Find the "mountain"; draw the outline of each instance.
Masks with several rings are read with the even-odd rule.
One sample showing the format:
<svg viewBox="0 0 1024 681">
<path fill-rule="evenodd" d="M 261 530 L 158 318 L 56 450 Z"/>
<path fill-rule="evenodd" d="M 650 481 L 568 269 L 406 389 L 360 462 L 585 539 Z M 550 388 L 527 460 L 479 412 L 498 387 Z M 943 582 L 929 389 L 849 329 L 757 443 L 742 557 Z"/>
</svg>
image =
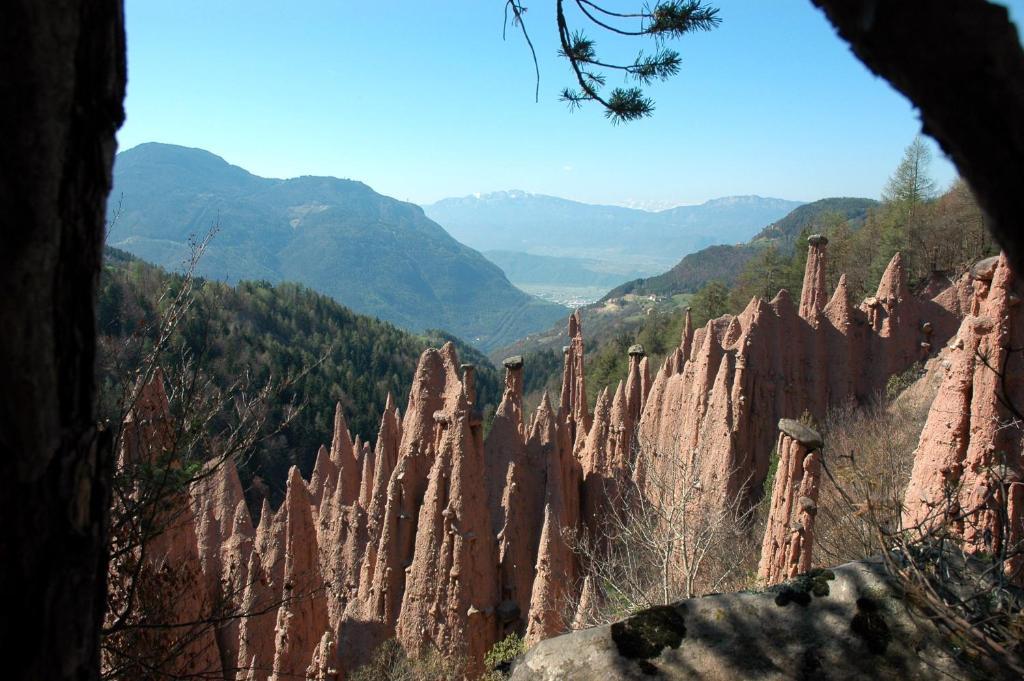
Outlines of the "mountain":
<svg viewBox="0 0 1024 681">
<path fill-rule="evenodd" d="M 801 203 L 779 199 L 746 196 L 717 199 L 695 206 L 684 206 L 653 212 L 618 206 L 588 204 L 555 197 L 516 191 L 506 191 L 443 200 L 423 207 L 427 215 L 445 226 L 455 238 L 475 248 L 486 251 L 494 250 L 517 251 L 538 255 L 582 257 L 631 265 L 653 273 L 670 266 L 684 255 L 712 244 L 731 243 L 748 239 L 766 224 L 783 217 Z"/>
<path fill-rule="evenodd" d="M 189 257 L 189 237 L 205 234 L 215 223 L 220 229 L 199 264 L 198 274 L 231 282 L 247 279 L 300 282 L 354 309 L 414 331 L 440 327 L 487 350 L 549 325 L 564 315 L 564 308 L 536 299 L 513 287 L 500 269 L 477 252 L 455 240 L 417 206 L 380 195 L 361 182 L 330 177 L 302 177 L 281 180 L 258 177 L 204 150 L 149 142 L 118 154 L 115 165 L 108 244 L 173 270 Z"/>
<path fill-rule="evenodd" d="M 785 216 L 765 226 L 748 243 L 711 246 L 687 255 L 667 272 L 653 277 L 628 282 L 608 292 L 602 300 L 619 298 L 627 294 L 646 295 L 669 295 L 694 292 L 711 279 L 727 284 L 733 283 L 745 264 L 767 245 L 773 243 L 784 252 L 790 252 L 799 234 L 831 215 L 856 223 L 864 221 L 869 209 L 878 203 L 872 199 L 841 197 L 823 199 L 797 207 Z"/>
<path fill-rule="evenodd" d="M 198 367 L 217 389 L 230 393 L 231 384 L 247 372 L 258 387 L 272 377 L 279 380 L 309 368 L 294 386 L 271 399 L 264 435 L 274 435 L 260 441 L 242 469 L 247 480 L 258 473 L 270 486 L 274 503 L 282 496 L 289 466 L 296 463 L 308 477 L 319 445 L 329 444 L 335 403 L 340 403 L 352 433 L 367 442 L 376 437 L 388 394 L 402 400 L 411 388 L 419 356 L 427 348 L 453 341 L 463 361 L 475 363 L 478 406 L 489 414 L 501 397 L 500 376 L 485 356 L 463 343 L 437 331 L 415 335 L 372 317 L 356 314 L 326 296 L 296 284 L 243 281 L 233 285 L 197 279 L 192 301 L 160 362 L 170 376 L 180 372 L 184 358 L 195 358 Z M 143 360 L 142 354 L 155 342 L 155 310 L 166 308 L 168 291 L 180 290 L 182 278 L 118 250 L 107 247 L 98 295 L 99 371 L 101 417 L 117 422 L 121 383 Z M 305 405 L 281 433 L 273 433 L 294 403 Z"/>
</svg>

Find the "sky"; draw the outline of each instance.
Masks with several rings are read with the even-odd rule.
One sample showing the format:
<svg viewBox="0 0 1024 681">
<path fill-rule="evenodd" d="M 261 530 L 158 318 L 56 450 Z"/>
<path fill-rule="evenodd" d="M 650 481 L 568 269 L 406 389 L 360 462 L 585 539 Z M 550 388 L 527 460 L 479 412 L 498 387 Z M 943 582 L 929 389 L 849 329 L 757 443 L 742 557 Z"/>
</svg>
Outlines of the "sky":
<svg viewBox="0 0 1024 681">
<path fill-rule="evenodd" d="M 652 118 L 613 127 L 595 104 L 572 113 L 557 95 L 572 79 L 567 61 L 559 59 L 553 0 L 525 0 L 527 28 L 537 50 L 540 72 L 539 101 L 535 101 L 535 67 L 523 38 L 510 26 L 504 41 L 502 0 L 446 0 L 442 2 L 322 0 L 126 0 L 129 79 L 125 123 L 118 136 L 121 150 L 152 141 L 204 148 L 262 177 L 325 175 L 361 180 L 383 194 L 422 204 L 453 196 L 517 188 L 586 202 L 660 207 L 701 202 L 715 197 L 750 194 L 808 201 L 830 196 L 877 196 L 921 125 L 917 114 L 904 97 L 866 70 L 809 0 L 718 0 L 722 25 L 712 32 L 690 35 L 670 44 L 683 57 L 680 75 L 646 89 L 657 105 Z M 569 13 L 570 27 L 586 29 L 602 58 L 631 62 L 638 49 L 652 50 L 650 41 L 612 37 Z M 955 171 L 936 146 L 932 172 L 940 187 L 953 182 Z M 1024 18 L 1024 0 L 1006 2 L 1017 24 Z M 608 9 L 635 9 L 641 1 L 610 0 Z M 608 86 L 627 84 L 613 74 Z"/>
</svg>

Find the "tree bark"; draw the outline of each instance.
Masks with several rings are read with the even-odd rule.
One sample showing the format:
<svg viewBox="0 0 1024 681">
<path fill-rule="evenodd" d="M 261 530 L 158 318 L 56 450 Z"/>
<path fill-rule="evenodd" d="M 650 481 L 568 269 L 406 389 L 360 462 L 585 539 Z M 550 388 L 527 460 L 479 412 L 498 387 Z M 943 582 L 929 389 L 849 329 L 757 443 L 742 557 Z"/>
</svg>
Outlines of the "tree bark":
<svg viewBox="0 0 1024 681">
<path fill-rule="evenodd" d="M 885 79 L 919 108 L 924 132 L 935 138 L 971 186 L 988 217 L 990 229 L 1018 272 L 1024 272 L 1024 238 L 1020 230 L 1024 201 L 1021 182 L 1024 177 L 1024 51 L 1006 8 L 983 0 L 959 0 L 944 2 L 929 0 L 812 0 L 825 14 L 856 55 L 872 71 Z"/>
<path fill-rule="evenodd" d="M 97 430 L 95 403 L 95 296 L 102 256 L 106 199 L 110 189 L 116 130 L 123 120 L 125 53 L 122 0 L 5 0 L 0 6 L 0 288 L 0 514 L 0 599 L 5 613 L 0 619 L 0 638 L 5 648 L 4 678 L 35 681 L 88 680 L 99 678 L 99 631 L 104 613 L 111 458 L 109 437 Z"/>
</svg>

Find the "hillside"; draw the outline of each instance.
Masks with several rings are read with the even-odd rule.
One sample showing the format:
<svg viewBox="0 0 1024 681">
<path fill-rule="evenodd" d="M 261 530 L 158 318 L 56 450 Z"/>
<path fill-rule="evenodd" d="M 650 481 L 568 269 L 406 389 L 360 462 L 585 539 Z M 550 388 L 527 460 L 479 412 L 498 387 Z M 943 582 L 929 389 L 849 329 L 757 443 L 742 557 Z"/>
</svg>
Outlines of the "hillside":
<svg viewBox="0 0 1024 681">
<path fill-rule="evenodd" d="M 874 200 L 862 198 L 824 198 L 798 207 L 784 217 L 767 225 L 747 243 L 711 246 L 685 256 L 679 263 L 663 274 L 626 283 L 605 294 L 604 300 L 620 297 L 629 293 L 640 295 L 667 295 L 696 292 L 705 282 L 716 280 L 726 284 L 732 284 L 745 265 L 766 245 L 773 243 L 783 252 L 790 253 L 796 239 L 804 230 L 821 223 L 829 216 L 855 223 L 862 223 L 869 209 L 878 204 Z"/>
<path fill-rule="evenodd" d="M 669 267 L 685 255 L 709 245 L 745 241 L 765 225 L 782 217 L 798 206 L 799 202 L 753 196 L 730 197 L 712 200 L 700 205 L 680 207 L 654 212 L 616 206 L 586 204 L 561 198 L 517 191 L 505 191 L 443 200 L 423 207 L 427 215 L 445 226 L 456 239 L 482 251 L 499 250 L 527 255 L 581 258 L 593 261 L 584 271 L 571 278 L 560 272 L 550 278 L 534 279 L 525 283 L 538 284 L 587 286 L 594 271 L 613 273 L 621 278 L 604 280 L 607 286 L 629 280 L 631 270 L 650 276 Z M 518 285 L 521 280 L 510 274 L 510 279 Z"/>
<path fill-rule="evenodd" d="M 203 150 L 154 143 L 141 145 L 117 155 L 110 215 L 112 225 L 107 243 L 172 270 L 187 258 L 190 236 L 205 234 L 215 223 L 220 229 L 199 267 L 199 274 L 231 283 L 246 279 L 299 282 L 354 309 L 414 331 L 441 327 L 481 348 L 491 348 L 546 326 L 564 315 L 564 309 L 529 296 L 513 286 L 499 269 L 477 252 L 453 239 L 441 226 L 427 218 L 419 207 L 383 196 L 359 182 L 328 177 L 302 177 L 284 180 L 258 177 Z"/>
<path fill-rule="evenodd" d="M 463 360 L 477 364 L 477 386 L 481 407 L 493 409 L 500 395 L 498 374 L 485 357 L 459 340 L 435 331 L 416 336 L 380 320 L 354 313 L 325 296 L 293 283 L 242 282 L 232 285 L 207 280 L 198 282 L 192 307 L 182 321 L 163 363 L 171 372 L 179 366 L 186 351 L 197 359 L 199 367 L 221 390 L 248 371 L 255 386 L 313 367 L 295 387 L 273 401 L 268 428 L 281 424 L 291 399 L 306 404 L 287 429 L 261 445 L 242 473 L 247 478 L 258 473 L 270 486 L 275 502 L 283 491 L 289 465 L 296 464 L 308 476 L 318 447 L 330 436 L 335 404 L 341 401 L 351 432 L 367 441 L 376 438 L 388 392 L 398 399 L 408 394 L 419 355 L 424 349 L 453 339 Z M 140 352 L 152 342 L 153 333 L 147 328 L 168 305 L 167 293 L 179 289 L 183 278 L 108 247 L 98 299 L 101 393 L 105 418 L 114 418 L 119 379 L 140 364 Z"/>
</svg>

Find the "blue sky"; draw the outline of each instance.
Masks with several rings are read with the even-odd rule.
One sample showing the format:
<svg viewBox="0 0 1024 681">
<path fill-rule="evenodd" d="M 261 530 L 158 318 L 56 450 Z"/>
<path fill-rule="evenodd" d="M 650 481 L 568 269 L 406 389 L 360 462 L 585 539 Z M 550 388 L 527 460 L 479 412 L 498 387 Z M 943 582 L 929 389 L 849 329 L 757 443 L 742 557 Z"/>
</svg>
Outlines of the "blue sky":
<svg viewBox="0 0 1024 681">
<path fill-rule="evenodd" d="M 150 140 L 205 148 L 261 176 L 329 175 L 362 180 L 381 193 L 422 204 L 449 196 L 516 188 L 596 203 L 695 203 L 719 196 L 753 194 L 803 200 L 839 195 L 876 196 L 921 125 L 909 102 L 862 66 L 808 0 L 719 0 L 723 24 L 712 33 L 691 35 L 673 45 L 683 57 L 681 74 L 648 90 L 658 106 L 653 118 L 618 126 L 610 125 L 596 106 L 571 113 L 557 95 L 569 81 L 568 65 L 558 57 L 552 0 L 526 0 L 528 26 L 541 62 L 540 102 L 534 102 L 534 67 L 525 44 L 514 31 L 503 41 L 501 0 L 392 1 L 126 0 L 129 76 L 126 123 L 118 136 L 122 150 Z M 642 44 L 589 31 L 601 55 L 629 60 Z M 932 173 L 942 186 L 956 173 L 937 151 Z M 1024 0 L 1007 3 L 1016 21 L 1024 17 Z M 607 7 L 628 8 L 641 3 L 612 0 Z"/>
</svg>

